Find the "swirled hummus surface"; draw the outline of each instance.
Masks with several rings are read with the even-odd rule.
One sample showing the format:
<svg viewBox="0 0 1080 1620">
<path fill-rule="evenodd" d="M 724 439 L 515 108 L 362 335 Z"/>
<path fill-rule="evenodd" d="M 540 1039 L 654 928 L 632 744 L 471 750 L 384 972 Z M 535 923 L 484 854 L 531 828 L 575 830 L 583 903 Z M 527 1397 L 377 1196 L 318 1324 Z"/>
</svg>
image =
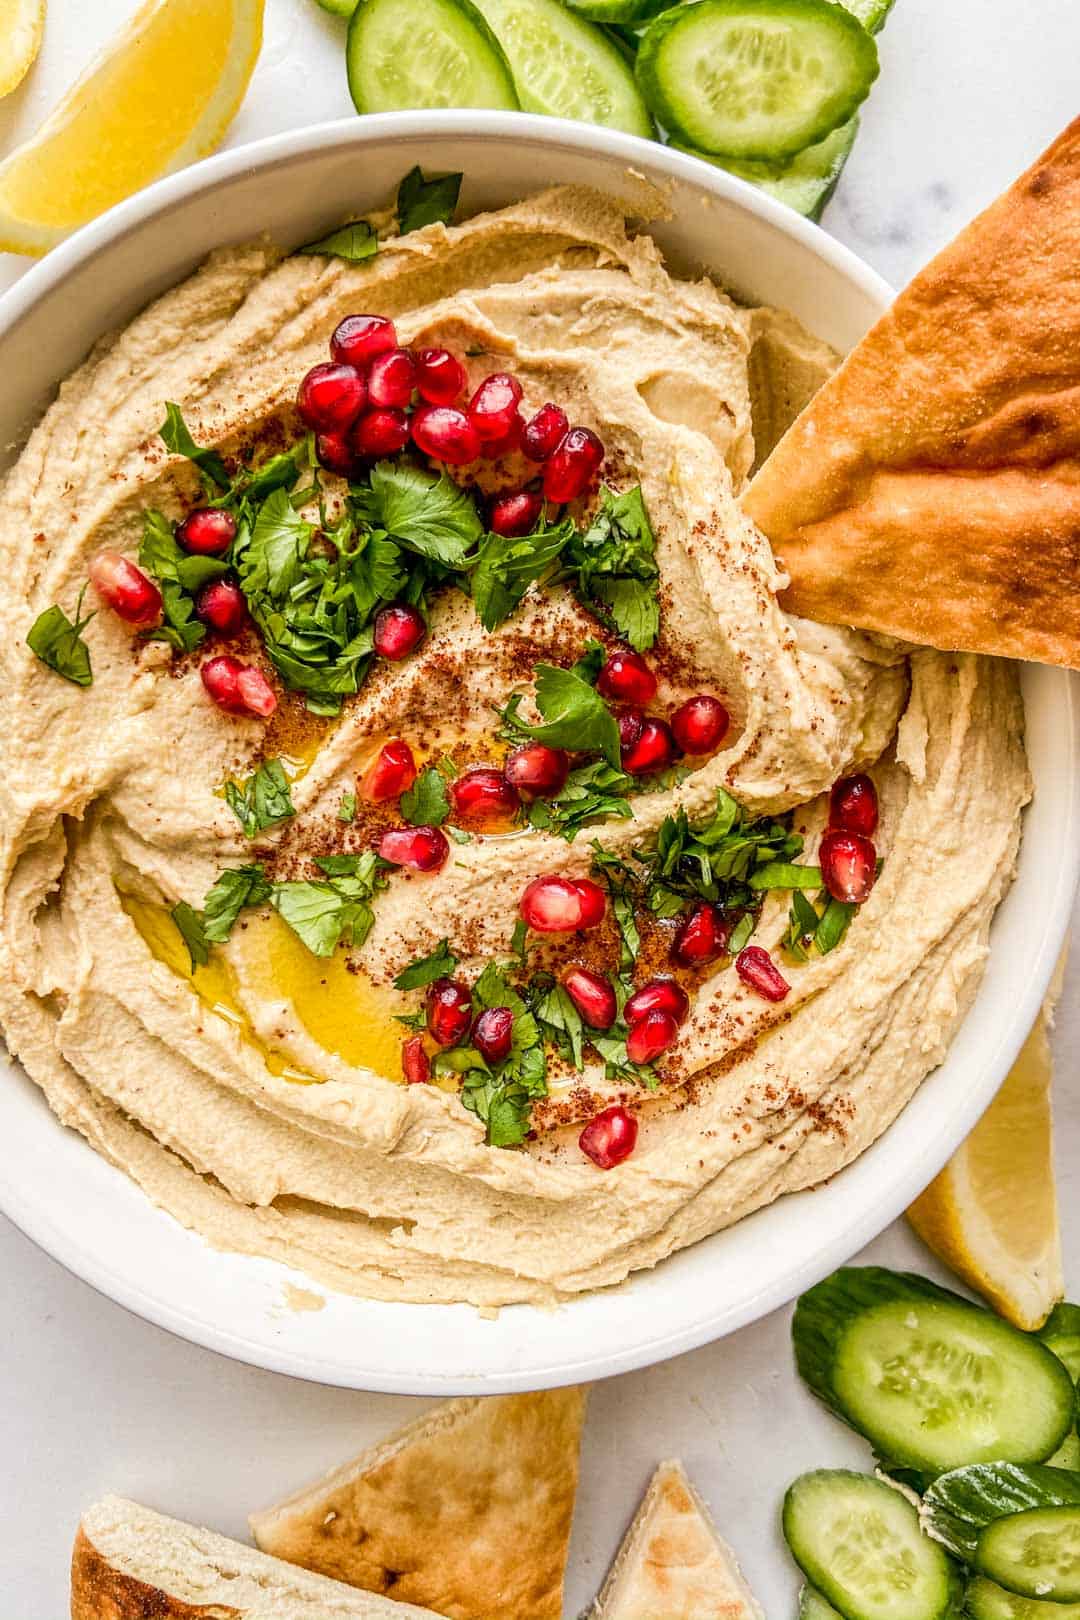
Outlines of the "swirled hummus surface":
<svg viewBox="0 0 1080 1620">
<path fill-rule="evenodd" d="M 1013 872 L 1028 784 L 1016 672 L 1004 662 L 909 648 L 785 617 L 775 602 L 783 571 L 737 504 L 752 468 L 833 363 L 827 351 L 786 316 L 738 307 L 710 282 L 675 279 L 649 236 L 598 195 L 560 188 L 497 213 L 391 240 L 363 265 L 251 247 L 225 250 L 90 355 L 37 427 L 0 494 L 2 646 L 0 1012 L 7 1043 L 59 1115 L 178 1219 L 222 1247 L 276 1257 L 342 1290 L 409 1301 L 548 1302 L 619 1281 L 791 1190 L 817 1184 L 855 1157 L 887 1127 L 944 1052 L 979 983 L 992 916 Z M 401 342 L 464 354 L 473 380 L 496 368 L 518 376 L 527 414 L 549 399 L 602 438 L 612 487 L 642 486 L 659 565 L 658 713 L 703 690 L 720 696 L 733 721 L 720 750 L 570 842 L 534 827 L 510 827 L 456 844 L 441 872 L 396 872 L 374 900 L 375 923 L 363 945 L 316 959 L 269 908 L 254 908 L 194 972 L 169 912 L 180 901 L 198 908 L 221 871 L 259 860 L 274 877 L 310 876 L 313 857 L 367 847 L 370 820 L 342 821 L 340 806 L 387 736 L 409 738 L 419 759 L 499 764 L 497 708 L 530 689 L 536 663 L 571 666 L 589 638 L 613 639 L 566 585 L 535 585 L 501 627 L 485 631 L 468 596 L 450 586 L 431 597 L 429 633 L 411 659 L 378 665 L 332 720 L 285 694 L 270 722 L 227 715 L 207 701 L 198 665 L 100 611 L 84 632 L 95 672 L 87 688 L 62 680 L 25 646 L 30 622 L 53 602 L 71 606 L 103 546 L 134 556 L 147 507 L 177 520 L 200 499 L 197 470 L 156 437 L 164 401 L 178 401 L 199 444 L 280 448 L 298 433 L 291 400 L 340 319 L 361 308 L 393 317 Z M 509 958 L 523 885 L 542 874 L 589 876 L 595 841 L 627 860 L 677 811 L 708 819 L 722 787 L 750 818 L 789 816 L 812 862 L 837 778 L 870 772 L 880 800 L 879 878 L 836 949 L 785 960 L 791 893 L 769 892 L 752 933 L 792 985 L 783 1002 L 763 1000 L 724 957 L 686 977 L 692 1008 L 651 1089 L 609 1075 L 591 1050 L 580 1073 L 553 1065 L 523 1146 L 494 1147 L 452 1083 L 402 1084 L 398 1016 L 420 1004 L 391 981 L 446 938 L 467 981 L 489 960 Z M 287 761 L 295 817 L 248 838 L 221 792 L 270 756 Z M 578 1150 L 582 1122 L 619 1101 L 640 1123 L 636 1152 L 604 1172 Z M 599 969 L 615 965 L 620 946 L 612 920 L 566 948 Z M 639 977 L 654 968 L 669 936 L 659 923 L 644 944 Z"/>
</svg>

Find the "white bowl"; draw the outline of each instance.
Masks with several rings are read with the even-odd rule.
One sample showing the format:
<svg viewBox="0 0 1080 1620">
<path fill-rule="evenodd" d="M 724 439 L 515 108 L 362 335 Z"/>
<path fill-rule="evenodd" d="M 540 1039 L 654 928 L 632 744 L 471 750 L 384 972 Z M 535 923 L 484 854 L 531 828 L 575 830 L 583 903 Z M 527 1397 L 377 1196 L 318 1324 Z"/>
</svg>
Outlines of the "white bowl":
<svg viewBox="0 0 1080 1620">
<path fill-rule="evenodd" d="M 273 1262 L 216 1252 L 152 1206 L 134 1184 L 56 1122 L 37 1089 L 10 1062 L 0 1098 L 0 1208 L 50 1254 L 116 1301 L 195 1342 L 265 1367 L 333 1384 L 411 1394 L 503 1391 L 590 1380 L 663 1359 L 719 1337 L 773 1309 L 841 1263 L 897 1216 L 946 1161 L 994 1095 L 1035 1017 L 1065 936 L 1080 862 L 1077 683 L 1063 671 L 1026 666 L 1022 678 L 1035 797 L 1027 816 L 1017 880 L 994 922 L 990 960 L 980 992 L 946 1059 L 883 1138 L 824 1188 L 791 1196 L 610 1291 L 584 1297 L 552 1313 L 516 1306 L 487 1321 L 470 1307 L 409 1306 L 330 1295 L 321 1311 L 289 1310 L 283 1289 L 306 1280 Z M 463 210 L 501 205 L 552 182 L 575 181 L 616 190 L 627 167 L 671 184 L 675 216 L 654 233 L 677 267 L 706 268 L 736 295 L 785 306 L 821 337 L 846 351 L 891 299 L 888 285 L 825 233 L 741 182 L 694 159 L 627 136 L 523 114 L 425 113 L 368 117 L 273 138 L 204 162 L 124 203 L 56 250 L 0 301 L 0 442 L 9 458 L 53 393 L 100 333 L 128 321 L 150 298 L 179 281 L 215 246 L 268 234 L 287 246 L 310 239 L 342 218 L 380 203 L 409 166 L 464 171 Z"/>
</svg>

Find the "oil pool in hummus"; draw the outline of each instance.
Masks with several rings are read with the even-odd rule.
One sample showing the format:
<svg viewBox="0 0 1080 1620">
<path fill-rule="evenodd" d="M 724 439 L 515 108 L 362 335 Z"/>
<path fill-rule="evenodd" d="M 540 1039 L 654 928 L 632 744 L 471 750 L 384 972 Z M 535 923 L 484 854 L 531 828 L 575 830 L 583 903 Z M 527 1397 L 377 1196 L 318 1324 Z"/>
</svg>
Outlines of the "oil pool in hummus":
<svg viewBox="0 0 1080 1620">
<path fill-rule="evenodd" d="M 90 355 L 37 427 L 0 494 L 3 533 L 0 1008 L 7 1044 L 58 1114 L 177 1219 L 222 1247 L 275 1257 L 341 1290 L 396 1300 L 547 1303 L 611 1283 L 846 1165 L 887 1127 L 944 1053 L 979 984 L 992 917 L 1013 873 L 1028 782 L 1016 672 L 1006 662 L 918 649 L 786 617 L 775 601 L 784 575 L 737 502 L 755 466 L 832 366 L 832 355 L 782 313 L 739 307 L 709 282 L 674 279 L 651 240 L 607 198 L 559 188 L 499 212 L 386 240 L 364 263 L 250 247 L 225 250 Z M 165 401 L 177 401 L 197 444 L 277 452 L 303 434 L 291 402 L 343 316 L 361 309 L 392 317 L 403 345 L 444 346 L 465 359 L 472 386 L 493 370 L 518 378 L 526 416 L 550 400 L 601 438 L 611 488 L 640 486 L 655 540 L 661 630 L 647 657 L 660 682 L 650 713 L 669 714 L 695 692 L 715 693 L 732 719 L 719 749 L 631 795 L 632 816 L 590 825 L 573 840 L 511 822 L 454 843 L 441 871 L 394 871 L 372 901 L 375 921 L 363 945 L 316 957 L 274 909 L 254 905 L 194 969 L 171 913 L 180 901 L 197 912 L 222 871 L 259 862 L 274 882 L 318 876 L 313 858 L 366 848 L 394 809 L 344 820 L 361 776 L 388 738 L 408 738 L 419 762 L 501 766 L 507 746 L 495 711 L 521 692 L 530 716 L 535 665 L 572 666 L 591 640 L 617 642 L 567 584 L 535 585 L 498 629 L 485 631 L 469 596 L 451 584 L 429 595 L 429 630 L 411 658 L 376 664 L 335 718 L 282 691 L 250 628 L 233 651 L 274 679 L 280 702 L 270 720 L 222 712 L 199 679 L 211 640 L 187 654 L 139 634 L 87 595 L 92 685 L 66 681 L 27 648 L 29 626 L 54 603 L 71 614 L 93 557 L 107 547 L 136 558 L 146 508 L 177 521 L 203 498 L 198 467 L 157 438 Z M 813 863 L 837 779 L 868 771 L 880 802 L 879 877 L 835 950 L 785 953 L 792 891 L 770 889 L 751 934 L 791 985 L 783 1001 L 765 1000 L 724 955 L 682 977 L 691 1010 L 648 1086 L 608 1069 L 590 1044 L 580 1073 L 555 1057 L 522 1146 L 491 1146 L 451 1073 L 405 1085 L 400 1052 L 424 993 L 396 991 L 393 978 L 446 939 L 466 984 L 492 959 L 512 960 L 522 888 L 540 875 L 595 879 L 593 842 L 628 862 L 678 809 L 707 824 L 723 788 L 749 820 L 788 815 Z M 248 838 L 222 793 L 267 758 L 281 759 L 296 814 Z M 591 933 L 535 939 L 538 961 L 616 972 L 622 944 L 610 912 Z M 599 1169 L 578 1147 L 583 1123 L 618 1103 L 638 1120 L 637 1148 L 613 1169 Z M 637 981 L 667 971 L 673 921 L 644 919 Z"/>
</svg>

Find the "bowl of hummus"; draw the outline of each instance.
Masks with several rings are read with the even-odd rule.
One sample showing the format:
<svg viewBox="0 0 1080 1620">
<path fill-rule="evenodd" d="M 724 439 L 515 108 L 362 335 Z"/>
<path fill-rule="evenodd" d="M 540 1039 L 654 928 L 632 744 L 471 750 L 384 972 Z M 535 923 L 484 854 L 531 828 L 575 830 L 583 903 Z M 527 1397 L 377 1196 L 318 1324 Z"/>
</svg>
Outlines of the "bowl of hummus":
<svg viewBox="0 0 1080 1620">
<path fill-rule="evenodd" d="M 788 617 L 777 604 L 784 568 L 739 505 L 757 466 L 890 297 L 884 283 L 821 232 L 722 172 L 632 138 L 528 116 L 401 114 L 321 127 L 213 159 L 123 205 L 49 256 L 0 305 L 5 532 L 0 1021 L 6 1042 L 0 1205 L 49 1252 L 122 1303 L 197 1341 L 253 1362 L 329 1382 L 416 1393 L 527 1387 L 600 1376 L 702 1344 L 782 1303 L 873 1237 L 935 1174 L 992 1097 L 1036 1013 L 1064 938 L 1077 873 L 1076 692 L 1065 672 L 922 648 Z"/>
</svg>

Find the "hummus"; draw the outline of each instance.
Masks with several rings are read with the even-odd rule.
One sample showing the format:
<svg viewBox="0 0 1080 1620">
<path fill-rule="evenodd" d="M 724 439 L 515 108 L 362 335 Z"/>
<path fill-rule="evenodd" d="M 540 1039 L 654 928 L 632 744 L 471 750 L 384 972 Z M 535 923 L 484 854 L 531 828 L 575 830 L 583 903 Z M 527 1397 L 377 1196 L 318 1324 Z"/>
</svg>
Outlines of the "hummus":
<svg viewBox="0 0 1080 1620">
<path fill-rule="evenodd" d="M 737 503 L 755 463 L 831 368 L 833 356 L 785 315 L 739 307 L 709 282 L 674 279 L 649 235 L 631 230 L 611 200 L 562 188 L 494 214 L 389 240 L 363 265 L 254 247 L 225 250 L 95 351 L 61 390 L 0 493 L 5 563 L 0 586 L 6 724 L 0 742 L 0 1014 L 8 1044 L 59 1115 L 179 1220 L 219 1246 L 278 1258 L 336 1289 L 412 1301 L 550 1302 L 611 1283 L 846 1165 L 886 1128 L 944 1053 L 980 982 L 991 918 L 1013 872 L 1028 784 L 1016 671 L 1005 662 L 912 648 L 787 617 L 776 604 L 783 570 Z M 429 633 L 413 658 L 377 669 L 334 721 L 313 719 L 291 699 L 266 723 L 224 714 L 207 701 L 197 666 L 100 611 L 86 630 L 95 679 L 83 689 L 59 678 L 26 648 L 28 625 L 50 603 L 72 608 L 93 555 L 107 545 L 134 556 L 146 507 L 179 519 L 198 499 L 197 471 L 156 437 L 165 400 L 178 401 L 199 444 L 280 446 L 298 432 L 290 401 L 339 320 L 358 308 L 392 316 L 402 342 L 466 354 L 473 379 L 498 367 L 519 377 L 529 412 L 550 398 L 603 439 L 615 488 L 640 483 L 656 539 L 662 621 L 652 658 L 668 710 L 698 690 L 719 694 L 733 719 L 721 750 L 670 787 L 633 798 L 633 819 L 606 821 L 570 842 L 530 828 L 471 838 L 438 874 L 399 874 L 375 900 L 376 924 L 362 948 L 314 959 L 273 913 L 252 912 L 194 973 L 168 911 L 180 900 L 197 907 L 223 868 L 250 862 L 253 849 L 220 791 L 270 755 L 288 760 L 295 818 L 256 836 L 255 853 L 282 872 L 310 871 L 311 854 L 362 847 L 364 828 L 339 821 L 341 799 L 387 736 L 410 737 L 421 754 L 499 762 L 493 707 L 528 689 L 536 661 L 570 665 L 599 627 L 566 587 L 532 589 L 502 628 L 485 633 L 467 596 L 450 588 L 434 599 Z M 784 968 L 792 990 L 781 1004 L 761 999 L 725 958 L 695 975 L 690 1014 L 652 1092 L 605 1079 L 602 1064 L 553 1080 L 522 1149 L 493 1148 L 451 1084 L 402 1085 L 398 1014 L 419 1001 L 391 989 L 400 968 L 448 938 L 469 980 L 489 958 L 508 956 L 523 884 L 541 874 L 589 875 L 593 839 L 626 856 L 677 809 L 708 819 L 721 786 L 753 817 L 791 812 L 812 861 L 836 778 L 869 769 L 880 797 L 880 877 L 837 949 Z M 635 1110 L 641 1129 L 634 1156 L 605 1173 L 578 1150 L 581 1122 L 616 1100 Z M 782 961 L 790 894 L 769 894 L 752 938 Z"/>
</svg>

